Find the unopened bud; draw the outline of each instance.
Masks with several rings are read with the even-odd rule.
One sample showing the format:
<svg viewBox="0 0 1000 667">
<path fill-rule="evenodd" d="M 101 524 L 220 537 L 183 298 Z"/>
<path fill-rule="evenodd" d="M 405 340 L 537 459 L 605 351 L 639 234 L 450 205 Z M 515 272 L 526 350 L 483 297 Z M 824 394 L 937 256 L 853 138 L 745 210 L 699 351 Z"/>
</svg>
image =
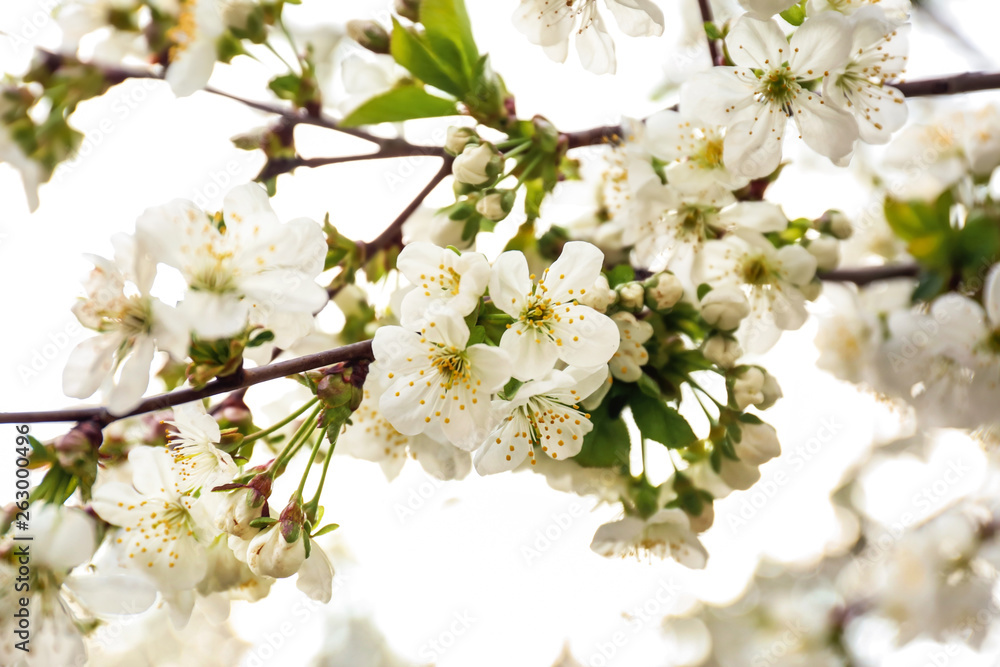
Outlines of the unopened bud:
<svg viewBox="0 0 1000 667">
<path fill-rule="evenodd" d="M 733 381 L 731 391 L 732 400 L 739 410 L 744 410 L 751 405 L 755 405 L 764 401 L 763 389 L 765 380 L 765 376 L 762 370 L 756 367 L 745 367 L 744 371 Z"/>
<path fill-rule="evenodd" d="M 742 356 L 743 352 L 738 342 L 733 338 L 719 334 L 716 334 L 707 339 L 703 345 L 702 352 L 707 360 L 725 369 L 731 368 Z"/>
<path fill-rule="evenodd" d="M 303 525 L 305 521 L 305 515 L 300 502 L 294 497 L 282 511 L 279 517 L 279 522 L 281 534 L 285 541 L 291 543 L 296 541 L 300 538 Z"/>
<path fill-rule="evenodd" d="M 495 180 L 503 166 L 503 158 L 492 144 L 482 143 L 475 146 L 467 145 L 462 152 L 454 161 L 452 167 L 454 177 L 458 182 L 476 186 L 481 185 Z"/>
<path fill-rule="evenodd" d="M 452 126 L 448 128 L 444 148 L 450 155 L 457 156 L 463 152 L 467 145 L 476 145 L 481 141 L 478 135 L 473 128 Z"/>
<path fill-rule="evenodd" d="M 348 22 L 347 29 L 348 36 L 363 47 L 377 54 L 390 54 L 390 37 L 386 29 L 375 21 L 367 20 L 353 20 Z"/>
<path fill-rule="evenodd" d="M 818 298 L 822 291 L 822 281 L 814 279 L 813 281 L 804 285 L 798 287 L 799 290 L 808 301 L 814 301 Z"/>
<path fill-rule="evenodd" d="M 513 207 L 516 196 L 516 192 L 512 190 L 495 190 L 484 195 L 478 202 L 476 206 L 477 212 L 485 218 L 492 221 L 500 221 L 507 217 Z"/>
<path fill-rule="evenodd" d="M 581 290 L 582 294 L 577 300 L 580 304 L 588 306 L 604 314 L 610 306 L 617 300 L 618 295 L 615 290 L 611 289 L 606 277 L 603 275 L 599 275 L 593 286 L 585 291 Z"/>
<path fill-rule="evenodd" d="M 635 282 L 629 282 L 617 287 L 619 305 L 623 308 L 634 311 L 641 310 L 644 304 L 645 291 L 641 283 Z"/>
<path fill-rule="evenodd" d="M 413 22 L 418 22 L 419 20 L 420 0 L 395 0 L 394 6 L 395 12 L 399 15 L 408 19 Z"/>
<path fill-rule="evenodd" d="M 833 236 L 838 239 L 843 240 L 850 238 L 853 233 L 853 227 L 849 218 L 841 211 L 832 209 L 825 212 L 819 219 L 815 221 L 814 226 L 820 231 Z"/>
<path fill-rule="evenodd" d="M 653 310 L 665 310 L 673 307 L 683 296 L 683 286 L 680 281 L 673 273 L 663 272 L 654 276 L 645 282 L 646 292 L 646 302 Z"/>
<path fill-rule="evenodd" d="M 702 318 L 710 325 L 724 331 L 736 329 L 740 323 L 750 312 L 750 306 L 743 291 L 736 287 L 724 286 L 713 289 L 700 300 Z"/>
<path fill-rule="evenodd" d="M 840 253 L 839 242 L 835 239 L 827 236 L 823 236 L 810 242 L 806 247 L 807 251 L 815 257 L 818 270 L 827 271 L 835 269 L 839 263 L 840 259 Z"/>
</svg>

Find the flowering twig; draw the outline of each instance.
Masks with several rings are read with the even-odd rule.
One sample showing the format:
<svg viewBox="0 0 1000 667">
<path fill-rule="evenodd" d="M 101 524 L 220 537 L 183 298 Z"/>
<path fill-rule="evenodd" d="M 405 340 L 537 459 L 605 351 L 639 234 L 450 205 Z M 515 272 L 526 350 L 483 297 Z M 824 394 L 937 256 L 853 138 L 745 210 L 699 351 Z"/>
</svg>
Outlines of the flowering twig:
<svg viewBox="0 0 1000 667">
<path fill-rule="evenodd" d="M 123 418 L 159 410 L 283 377 L 345 361 L 364 359 L 372 360 L 373 356 L 370 339 L 337 348 L 239 372 L 211 382 L 201 389 L 186 388 L 144 399 L 136 409 L 125 415 L 113 416 L 104 407 L 82 408 L 48 411 L 0 413 L 0 424 L 11 423 L 67 422 L 93 420 L 105 425 Z"/>
<path fill-rule="evenodd" d="M 711 38 L 706 35 L 711 59 L 713 66 L 724 65 L 724 59 L 717 40 Z M 702 17 L 703 24 L 714 23 L 714 15 L 710 4 L 710 0 L 698 0 L 699 9 Z"/>
<path fill-rule="evenodd" d="M 370 256 L 378 251 L 402 243 L 402 226 L 435 187 L 451 173 L 452 158 L 445 154 L 443 162 L 440 168 L 425 186 L 382 233 L 372 241 L 361 244 L 366 257 Z"/>
<path fill-rule="evenodd" d="M 915 264 L 903 264 L 899 265 L 889 265 L 850 269 L 842 269 L 820 272 L 816 275 L 822 280 L 830 282 L 849 282 L 861 286 L 884 280 L 908 277 L 916 277 L 919 273 L 919 267 Z"/>
</svg>

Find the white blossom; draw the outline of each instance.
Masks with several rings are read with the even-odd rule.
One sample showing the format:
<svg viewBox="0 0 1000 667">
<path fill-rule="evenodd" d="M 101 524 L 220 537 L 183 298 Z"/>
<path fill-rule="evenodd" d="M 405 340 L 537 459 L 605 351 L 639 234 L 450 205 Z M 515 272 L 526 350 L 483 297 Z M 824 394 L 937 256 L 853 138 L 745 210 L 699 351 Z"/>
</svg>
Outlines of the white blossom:
<svg viewBox="0 0 1000 667">
<path fill-rule="evenodd" d="M 470 331 L 462 319 L 447 312 L 432 315 L 419 334 L 401 327 L 389 326 L 378 329 L 373 340 L 373 351 L 380 370 L 390 382 L 379 402 L 379 411 L 397 431 L 407 435 L 417 435 L 426 431 L 439 432 L 455 446 L 471 451 L 481 444 L 485 430 L 489 428 L 490 399 L 511 377 L 510 361 L 503 350 L 483 344 L 468 345 Z"/>
<path fill-rule="evenodd" d="M 806 20 L 795 32 L 789 43 L 774 20 L 762 21 L 745 16 L 736 21 L 726 39 L 727 49 L 736 67 L 717 67 L 684 85 L 681 92 L 681 106 L 686 112 L 707 122 L 726 126 L 723 159 L 729 170 L 748 178 L 766 177 L 780 165 L 788 117 L 793 118 L 805 143 L 819 153 L 838 162 L 850 157 L 859 127 L 850 114 L 830 104 L 820 94 L 803 87 L 806 82 L 822 79 L 847 62 L 851 46 L 849 21 L 839 14 L 830 12 Z"/>
<path fill-rule="evenodd" d="M 173 459 L 175 472 L 180 482 L 180 489 L 186 493 L 202 488 L 207 493 L 212 486 L 230 481 L 237 471 L 237 467 L 230 455 L 218 448 L 221 438 L 219 426 L 214 417 L 206 413 L 201 401 L 174 407 L 174 420 L 170 423 L 177 429 L 170 439 L 168 449 Z"/>
<path fill-rule="evenodd" d="M 602 556 L 641 556 L 647 554 L 661 558 L 669 557 L 688 567 L 696 569 L 704 568 L 709 555 L 691 527 L 688 515 L 680 509 L 662 509 L 647 519 L 631 516 L 627 516 L 618 521 L 603 525 L 597 530 L 590 548 Z"/>
<path fill-rule="evenodd" d="M 513 16 L 514 24 L 532 43 L 543 47 L 546 54 L 554 61 L 564 62 L 568 54 L 570 36 L 575 33 L 575 44 L 583 67 L 596 74 L 613 74 L 616 69 L 616 62 L 614 44 L 597 7 L 597 0 L 569 0 L 561 3 L 549 0 L 523 0 Z M 664 18 L 661 10 L 650 0 L 603 0 L 623 32 L 630 36 L 657 36 L 663 33 Z"/>
<path fill-rule="evenodd" d="M 739 232 L 708 243 L 699 257 L 695 270 L 697 282 L 717 286 L 741 287 L 750 303 L 750 316 L 744 320 L 737 337 L 745 348 L 753 352 L 761 352 L 770 348 L 777 340 L 782 330 L 796 330 L 806 321 L 805 297 L 799 288 L 809 283 L 816 273 L 816 260 L 804 247 L 791 245 L 777 249 L 762 235 L 750 232 Z M 717 287 L 705 297 L 717 291 Z"/>
<path fill-rule="evenodd" d="M 397 260 L 397 268 L 415 287 L 404 296 L 401 306 L 401 323 L 406 326 L 417 326 L 433 309 L 442 308 L 451 310 L 463 317 L 473 312 L 479 304 L 488 284 L 491 269 L 486 258 L 481 253 L 467 252 L 460 255 L 451 250 L 423 242 L 413 242 L 404 247 Z"/>
<path fill-rule="evenodd" d="M 137 236 L 156 260 L 179 269 L 190 287 L 179 308 L 200 337 L 211 339 L 235 335 L 249 325 L 260 325 L 273 329 L 278 347 L 289 347 L 301 334 L 301 323 L 310 323 L 312 314 L 320 310 L 327 301 L 326 291 L 314 281 L 325 264 L 326 242 L 319 225 L 309 219 L 298 219 L 282 225 L 272 210 L 265 190 L 254 183 L 232 189 L 226 196 L 223 207 L 224 231 L 191 201 L 176 200 L 166 205 L 148 209 L 137 221 Z"/>
<path fill-rule="evenodd" d="M 599 387 L 607 379 L 607 369 L 603 367 L 595 371 L 577 369 L 553 370 L 545 377 L 523 384 L 510 400 L 495 400 L 492 405 L 495 421 L 499 424 L 486 438 L 482 447 L 477 450 L 474 461 L 476 470 L 483 475 L 514 469 L 528 457 L 534 462 L 536 447 L 553 459 L 566 459 L 579 453 L 585 436 L 593 427 L 588 414 L 582 411 L 579 404 Z"/>
<path fill-rule="evenodd" d="M 845 64 L 830 72 L 824 82 L 823 92 L 826 100 L 853 114 L 857 122 L 861 141 L 873 144 L 885 144 L 890 140 L 892 133 L 903 126 L 907 118 L 907 109 L 902 93 L 885 82 L 900 80 L 907 63 L 908 41 L 904 28 L 889 20 L 877 5 L 859 10 L 851 19 L 851 43 L 850 56 Z"/>
<path fill-rule="evenodd" d="M 115 262 L 94 255 L 88 256 L 95 266 L 86 283 L 87 297 L 77 302 L 72 311 L 83 325 L 99 332 L 98 336 L 83 341 L 71 353 L 63 373 L 63 389 L 68 396 L 86 399 L 104 384 L 109 411 L 117 415 L 125 414 L 136 407 L 147 387 L 154 354 L 158 349 L 168 352 L 174 359 L 181 360 L 187 356 L 188 337 L 186 320 L 171 307 L 149 295 L 156 272 L 145 245 L 128 235 L 120 233 L 111 239 L 115 247 Z"/>
<path fill-rule="evenodd" d="M 96 487 L 92 502 L 93 509 L 101 518 L 118 528 L 114 543 L 121 549 L 123 565 L 144 573 L 153 579 L 162 592 L 176 592 L 193 588 L 204 577 L 207 567 L 205 545 L 214 537 L 205 508 L 199 500 L 184 494 L 172 468 L 172 458 L 164 449 L 137 445 L 129 454 L 129 462 L 132 468 L 132 485 L 111 480 Z"/>
<path fill-rule="evenodd" d="M 515 319 L 501 338 L 500 348 L 510 355 L 513 376 L 521 380 L 540 378 L 553 368 L 557 360 L 583 368 L 594 368 L 607 362 L 617 348 L 619 339 L 616 326 L 607 316 L 577 302 L 594 285 L 602 267 L 603 253 L 589 243 L 572 241 L 565 244 L 559 258 L 548 267 L 536 285 L 522 252 L 510 251 L 501 254 L 494 264 L 490 282 L 490 294 L 495 306 Z"/>
<path fill-rule="evenodd" d="M 615 313 L 612 317 L 619 331 L 620 341 L 619 347 L 609 363 L 610 373 L 617 380 L 625 382 L 637 382 L 642 374 L 642 368 L 649 360 L 649 355 L 644 345 L 653 335 L 653 327 L 647 322 L 638 320 L 633 314 L 625 312 Z"/>
</svg>

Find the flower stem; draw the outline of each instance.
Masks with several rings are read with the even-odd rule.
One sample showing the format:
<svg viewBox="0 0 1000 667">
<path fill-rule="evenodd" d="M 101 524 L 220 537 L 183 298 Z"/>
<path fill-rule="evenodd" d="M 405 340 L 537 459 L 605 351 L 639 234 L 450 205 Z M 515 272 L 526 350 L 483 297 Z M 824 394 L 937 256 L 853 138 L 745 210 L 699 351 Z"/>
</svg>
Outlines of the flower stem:
<svg viewBox="0 0 1000 667">
<path fill-rule="evenodd" d="M 305 484 L 319 451 L 323 441 L 323 431 L 320 431 L 316 440 L 311 450 L 310 456 L 302 475 L 296 492 L 294 496 L 295 497 L 301 500 Z"/>
<path fill-rule="evenodd" d="M 292 438 L 271 465 L 271 470 L 272 474 L 280 470 L 292 457 L 297 452 L 300 445 L 307 440 L 311 429 L 315 427 L 315 422 L 320 410 L 322 409 L 322 405 L 318 405 L 302 423 Z"/>
<path fill-rule="evenodd" d="M 320 495 L 324 487 L 326 477 L 329 465 L 333 457 L 334 452 L 337 440 L 339 436 L 339 429 L 331 436 L 330 446 L 326 454 L 317 488 L 313 497 L 306 505 L 307 517 L 311 510 L 314 514 L 318 507 Z"/>
<path fill-rule="evenodd" d="M 314 397 L 290 415 L 267 428 L 256 432 L 245 437 L 243 441 L 244 444 L 251 442 L 266 436 L 280 429 L 299 416 L 316 403 L 319 399 Z"/>
</svg>

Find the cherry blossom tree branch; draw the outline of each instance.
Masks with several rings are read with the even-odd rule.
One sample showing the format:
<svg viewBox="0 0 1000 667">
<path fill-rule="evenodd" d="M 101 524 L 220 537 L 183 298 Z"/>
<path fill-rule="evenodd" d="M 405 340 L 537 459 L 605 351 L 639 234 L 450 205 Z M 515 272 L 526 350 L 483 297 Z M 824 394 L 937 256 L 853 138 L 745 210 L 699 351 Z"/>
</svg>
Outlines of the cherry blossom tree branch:
<svg viewBox="0 0 1000 667">
<path fill-rule="evenodd" d="M 280 378 L 346 361 L 374 360 L 370 339 L 337 348 L 247 370 L 241 370 L 229 376 L 212 381 L 200 389 L 186 388 L 148 398 L 142 401 L 136 409 L 125 415 L 117 416 L 110 414 L 105 407 L 81 408 L 49 411 L 17 412 L 0 413 L 0 424 L 54 422 L 95 421 L 104 426 L 120 419 L 159 410 Z"/>
<path fill-rule="evenodd" d="M 915 264 L 902 264 L 898 265 L 888 265 L 858 268 L 842 269 L 820 272 L 816 275 L 822 280 L 830 282 L 849 282 L 861 286 L 884 280 L 899 278 L 916 277 L 919 273 L 919 266 Z"/>
<path fill-rule="evenodd" d="M 707 41 L 713 67 L 714 66 L 725 64 L 722 52 L 719 46 L 718 40 L 708 38 L 706 33 Z M 710 0 L 698 0 L 699 8 L 703 24 L 714 23 L 714 15 L 711 7 Z"/>
<path fill-rule="evenodd" d="M 372 241 L 360 244 L 366 258 L 381 250 L 396 245 L 402 245 L 402 226 L 416 210 L 434 188 L 450 174 L 453 158 L 445 154 L 442 164 L 439 169 L 425 186 L 382 233 Z"/>
</svg>

